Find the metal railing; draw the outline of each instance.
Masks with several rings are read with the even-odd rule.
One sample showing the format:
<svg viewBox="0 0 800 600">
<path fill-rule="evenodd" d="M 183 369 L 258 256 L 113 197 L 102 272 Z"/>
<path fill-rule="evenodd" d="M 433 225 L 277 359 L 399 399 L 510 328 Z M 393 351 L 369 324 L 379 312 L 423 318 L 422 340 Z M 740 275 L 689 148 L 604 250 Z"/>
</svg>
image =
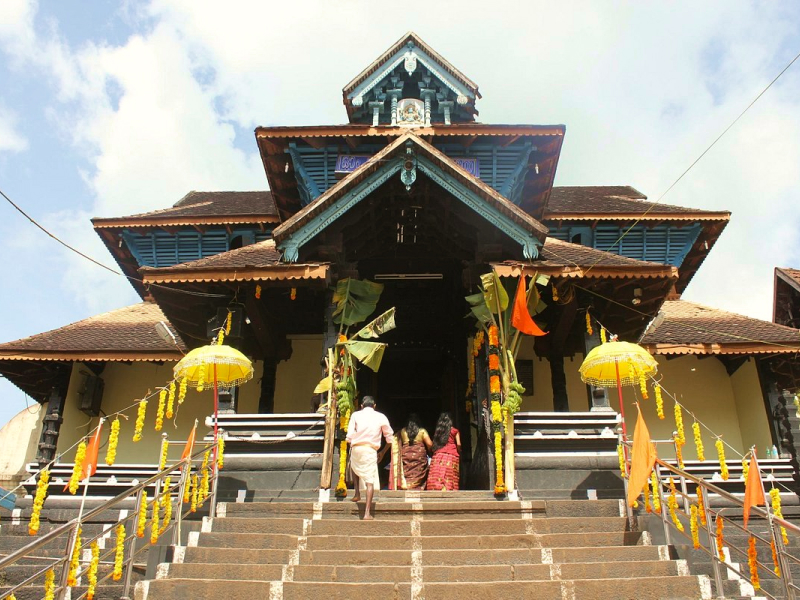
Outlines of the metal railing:
<svg viewBox="0 0 800 600">
<path fill-rule="evenodd" d="M 771 599 L 780 598 L 761 587 L 761 577 L 778 582 L 788 600 L 797 600 L 800 589 L 793 579 L 792 565 L 800 565 L 800 557 L 794 556 L 784 542 L 790 536 L 800 541 L 800 527 L 775 515 L 771 507 L 769 494 L 765 490 L 766 507 L 751 507 L 748 527 L 739 522 L 743 514 L 744 503 L 743 499 L 705 480 L 660 459 L 656 459 L 655 468 L 657 488 L 650 490 L 659 497 L 660 510 L 647 508 L 662 521 L 666 545 L 672 545 L 684 538 L 696 550 L 701 551 L 711 559 L 717 598 L 725 598 L 724 581 L 730 573 L 750 583 L 761 595 Z M 757 555 L 751 559 L 748 550 L 729 542 L 737 534 L 745 536 L 749 544 L 752 539 Z M 757 559 L 758 544 L 772 551 L 772 565 Z M 723 533 L 719 542 L 716 524 L 721 517 L 724 528 L 734 529 L 734 533 Z M 669 498 L 673 494 L 676 506 L 670 511 Z M 750 560 L 754 559 L 756 579 L 751 572 Z M 693 520 L 697 528 L 697 536 L 690 531 Z M 673 443 L 673 440 L 656 440 L 655 443 Z M 689 486 L 694 486 L 694 498 L 689 492 Z M 629 506 L 628 515 L 632 522 L 633 514 Z M 727 556 L 719 550 L 724 546 L 727 550 Z M 627 497 L 628 480 L 625 476 L 625 488 Z M 691 508 L 697 506 L 694 520 Z M 628 460 L 625 468 L 631 468 Z M 701 510 L 705 518 L 700 517 Z M 625 443 L 630 448 L 630 442 Z"/>
<path fill-rule="evenodd" d="M 213 517 L 216 504 L 218 473 L 216 458 L 217 443 L 207 443 L 191 456 L 167 466 L 149 479 L 131 486 L 128 490 L 84 513 L 85 491 L 78 516 L 35 539 L 30 543 L 0 559 L 0 571 L 23 561 L 46 562 L 45 566 L 0 594 L 0 600 L 5 599 L 29 585 L 43 585 L 47 573 L 53 570 L 56 599 L 63 600 L 71 588 L 78 587 L 76 582 L 70 585 L 70 565 L 79 536 L 84 550 L 122 525 L 125 529 L 121 577 L 114 578 L 117 548 L 100 550 L 99 565 L 113 567 L 104 576 L 97 572 L 96 594 L 102 590 L 101 585 L 112 579 L 115 585 L 122 585 L 121 598 L 130 598 L 133 572 L 136 560 L 148 549 L 167 539 L 172 546 L 181 546 L 181 524 L 186 517 L 209 502 L 209 515 Z M 135 510 L 113 522 L 104 522 L 103 532 L 93 536 L 81 537 L 81 527 L 110 510 L 133 498 Z M 184 509 L 186 491 L 190 483 L 191 467 L 208 457 L 208 492 L 201 498 L 190 499 L 188 508 Z M 89 561 L 79 560 L 77 572 L 73 574 L 73 581 L 79 582 L 89 574 Z M 136 534 L 139 515 L 145 502 L 146 521 L 151 525 L 141 537 Z M 55 548 L 60 557 L 36 556 L 37 552 Z M 172 511 L 169 521 L 162 521 L 168 500 Z M 161 445 L 184 445 L 186 441 L 168 441 L 165 435 Z M 70 594 L 71 600 L 81 600 L 89 594 L 87 590 L 79 595 Z M 152 498 L 146 498 L 146 490 L 155 486 Z M 193 477 L 198 477 L 193 493 L 198 493 L 199 476 L 196 471 Z M 173 475 L 177 475 L 177 483 L 171 481 Z M 153 510 L 156 502 L 159 510 Z M 158 531 L 153 535 L 153 527 Z M 168 489 L 165 483 L 170 480 Z"/>
</svg>

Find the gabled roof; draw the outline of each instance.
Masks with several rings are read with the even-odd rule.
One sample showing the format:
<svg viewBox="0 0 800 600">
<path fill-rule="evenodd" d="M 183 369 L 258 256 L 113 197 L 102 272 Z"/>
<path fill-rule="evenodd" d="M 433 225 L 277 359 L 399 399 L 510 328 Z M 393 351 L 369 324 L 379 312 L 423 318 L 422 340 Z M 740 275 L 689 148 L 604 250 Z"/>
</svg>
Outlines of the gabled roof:
<svg viewBox="0 0 800 600">
<path fill-rule="evenodd" d="M 673 266 L 639 260 L 548 237 L 540 253 L 539 259 L 525 264 L 514 261 L 507 261 L 493 265 L 500 276 L 517 276 L 522 265 L 529 274 L 534 272 L 553 276 L 573 278 L 610 278 L 614 279 L 631 278 L 659 278 L 678 279 L 678 269 Z"/>
<path fill-rule="evenodd" d="M 393 156 L 403 154 L 409 145 L 421 157 L 426 158 L 445 171 L 465 187 L 482 198 L 486 203 L 537 239 L 542 242 L 546 236 L 547 228 L 481 180 L 468 173 L 450 158 L 412 132 L 406 132 L 312 202 L 275 229 L 273 235 L 278 247 L 282 247 L 288 240 L 302 228 L 335 204 L 347 192 L 383 167 Z"/>
<path fill-rule="evenodd" d="M 231 281 L 256 281 L 310 279 L 326 279 L 329 268 L 327 264 L 289 264 L 281 262 L 281 254 L 276 248 L 274 240 L 268 240 L 219 254 L 169 267 L 157 268 L 145 267 L 140 270 L 145 285 L 152 283 Z"/>
<path fill-rule="evenodd" d="M 800 270 L 789 268 L 776 268 L 774 278 L 773 303 L 773 322 L 790 326 L 800 326 Z"/>
<path fill-rule="evenodd" d="M 672 300 L 664 303 L 658 315 L 642 336 L 640 343 L 653 353 L 662 354 L 759 354 L 800 353 L 800 330 L 683 300 Z"/>
<path fill-rule="evenodd" d="M 679 220 L 694 221 L 729 221 L 731 212 L 727 211 L 710 211 L 659 203 L 647 202 L 647 196 L 630 186 L 563 186 L 553 188 L 544 213 L 544 220 L 583 220 L 587 221 L 606 220 L 620 220 L 631 219 L 645 221 Z"/>
<path fill-rule="evenodd" d="M 107 228 L 195 225 L 235 225 L 249 223 L 277 223 L 280 219 L 270 191 L 224 192 L 203 192 L 191 191 L 170 208 L 121 217 L 103 218 L 95 218 L 91 220 L 96 229 Z"/>
<path fill-rule="evenodd" d="M 179 360 L 186 348 L 158 306 L 151 302 L 144 302 L 88 318 L 63 327 L 18 340 L 0 344 L 0 360 L 99 361 L 170 361 Z M 155 327 L 160 322 L 165 322 L 176 336 L 177 345 L 163 339 L 158 334 Z"/>
</svg>

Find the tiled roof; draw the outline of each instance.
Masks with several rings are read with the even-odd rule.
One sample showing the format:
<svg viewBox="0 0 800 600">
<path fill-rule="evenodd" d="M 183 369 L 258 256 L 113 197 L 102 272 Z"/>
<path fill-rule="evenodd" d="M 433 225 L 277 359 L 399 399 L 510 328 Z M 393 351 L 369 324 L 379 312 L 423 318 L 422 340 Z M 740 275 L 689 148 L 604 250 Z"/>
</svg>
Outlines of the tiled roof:
<svg viewBox="0 0 800 600">
<path fill-rule="evenodd" d="M 776 272 L 783 275 L 785 280 L 789 281 L 790 280 L 794 282 L 796 286 L 800 286 L 800 270 L 796 269 L 788 268 L 776 268 Z"/>
<path fill-rule="evenodd" d="M 319 263 L 309 264 L 289 264 L 281 262 L 281 254 L 276 248 L 274 240 L 270 239 L 216 255 L 168 267 L 159 268 L 145 267 L 139 269 L 145 284 L 152 283 L 186 282 L 191 281 L 236 281 L 259 280 L 311 279 L 326 279 L 328 271 L 328 265 Z"/>
<path fill-rule="evenodd" d="M 683 300 L 672 300 L 664 303 L 657 317 L 642 336 L 640 343 L 664 354 L 755 353 L 800 352 L 800 330 Z"/>
<path fill-rule="evenodd" d="M 556 276 L 579 278 L 583 277 L 606 278 L 678 278 L 678 271 L 674 266 L 639 260 L 548 237 L 540 251 L 539 259 L 526 264 L 526 271 L 535 271 Z M 516 276 L 520 263 L 513 261 L 495 264 L 496 269 L 501 276 Z"/>
<path fill-rule="evenodd" d="M 92 219 L 95 227 L 116 227 L 124 225 L 131 226 L 131 223 L 151 221 L 155 223 L 172 222 L 190 222 L 194 219 L 202 219 L 204 223 L 234 224 L 240 222 L 277 222 L 278 213 L 270 191 L 225 192 L 200 192 L 194 191 L 189 193 L 172 207 L 164 209 L 122 217 Z"/>
<path fill-rule="evenodd" d="M 157 322 L 168 322 L 160 308 L 152 302 L 144 302 L 88 318 L 63 327 L 0 345 L 0 359 L 33 360 L 84 360 L 91 361 L 114 360 L 177 360 L 186 348 L 173 329 L 178 346 L 161 338 L 155 328 Z"/>
<path fill-rule="evenodd" d="M 627 186 L 569 186 L 565 187 L 554 187 L 545 210 L 544 219 L 557 219 L 565 216 L 584 215 L 595 219 L 598 215 L 637 215 L 652 219 L 656 218 L 660 219 L 667 215 L 685 215 L 695 219 L 713 219 L 717 220 L 729 218 L 730 214 L 725 211 L 709 211 L 658 203 L 653 208 L 653 203 L 646 201 L 647 197 L 633 187 Z M 643 214 L 650 209 L 647 215 Z"/>
</svg>

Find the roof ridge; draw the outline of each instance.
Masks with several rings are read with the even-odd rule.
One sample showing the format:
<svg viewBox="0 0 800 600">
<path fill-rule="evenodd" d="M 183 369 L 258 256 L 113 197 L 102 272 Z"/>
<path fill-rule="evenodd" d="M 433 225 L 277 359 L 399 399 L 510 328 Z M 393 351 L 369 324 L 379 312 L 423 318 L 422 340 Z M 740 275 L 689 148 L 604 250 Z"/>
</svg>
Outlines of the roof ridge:
<svg viewBox="0 0 800 600">
<path fill-rule="evenodd" d="M 735 312 L 725 309 L 711 306 L 701 303 L 681 298 L 671 299 L 665 301 L 661 310 L 670 303 L 681 303 L 685 305 L 690 305 L 702 309 L 746 319 L 759 322 L 786 330 L 798 333 L 800 336 L 800 329 L 795 328 L 776 323 L 772 321 Z"/>
</svg>

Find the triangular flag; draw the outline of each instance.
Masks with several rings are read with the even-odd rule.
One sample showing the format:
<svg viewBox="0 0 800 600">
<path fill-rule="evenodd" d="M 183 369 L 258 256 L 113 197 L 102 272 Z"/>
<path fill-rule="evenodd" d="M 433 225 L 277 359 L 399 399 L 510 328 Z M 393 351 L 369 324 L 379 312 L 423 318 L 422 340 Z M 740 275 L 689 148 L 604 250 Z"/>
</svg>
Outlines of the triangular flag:
<svg viewBox="0 0 800 600">
<path fill-rule="evenodd" d="M 94 475 L 97 469 L 100 440 L 100 435 L 104 419 L 101 419 L 88 445 L 85 457 L 82 466 L 80 479 L 82 481 L 91 476 Z"/>
<path fill-rule="evenodd" d="M 649 431 L 637 403 L 639 410 L 634 433 L 631 463 L 628 486 L 628 505 L 632 506 L 649 479 L 657 457 L 655 447 L 651 440 Z"/>
<path fill-rule="evenodd" d="M 527 297 L 525 289 L 525 277 L 523 273 L 520 277 L 514 301 L 511 322 L 513 326 L 522 333 L 527 335 L 538 336 L 546 335 L 547 332 L 542 331 L 536 324 L 531 317 L 527 307 Z"/>
<path fill-rule="evenodd" d="M 744 526 L 746 529 L 749 518 L 750 508 L 753 506 L 765 505 L 765 497 L 759 468 L 757 462 L 755 449 L 753 449 L 752 456 L 749 467 L 748 476 L 745 486 L 745 492 L 743 514 Z"/>
<path fill-rule="evenodd" d="M 193 446 L 195 441 L 197 424 L 195 423 L 187 441 L 181 457 L 181 460 L 191 457 L 193 453 Z"/>
</svg>

